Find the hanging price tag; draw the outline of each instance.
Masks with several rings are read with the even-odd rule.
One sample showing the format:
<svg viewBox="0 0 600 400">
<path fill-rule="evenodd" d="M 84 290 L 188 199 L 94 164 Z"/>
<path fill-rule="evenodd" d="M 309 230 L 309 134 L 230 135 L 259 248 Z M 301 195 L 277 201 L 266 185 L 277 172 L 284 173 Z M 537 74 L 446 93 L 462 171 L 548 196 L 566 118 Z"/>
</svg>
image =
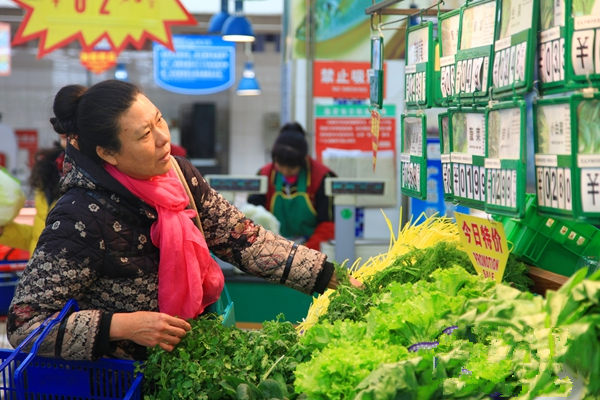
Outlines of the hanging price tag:
<svg viewBox="0 0 600 400">
<path fill-rule="evenodd" d="M 429 107 L 433 105 L 432 88 L 432 82 L 434 59 L 435 44 L 433 38 L 433 22 L 426 22 L 413 27 L 409 27 L 407 31 L 406 44 L 405 90 L 405 98 L 407 107 L 411 108 L 424 107 Z"/>
<path fill-rule="evenodd" d="M 401 126 L 402 132 L 400 161 L 401 167 L 401 189 L 402 193 L 408 196 L 423 199 L 427 199 L 427 157 L 426 118 L 424 114 L 407 114 L 401 116 Z"/>
<path fill-rule="evenodd" d="M 371 107 L 375 107 L 381 109 L 383 106 L 383 89 L 384 85 L 383 76 L 383 35 L 378 36 L 373 36 L 371 39 L 371 67 L 368 71 L 370 90 L 370 103 Z"/>
<path fill-rule="evenodd" d="M 439 36 L 439 71 L 435 72 L 439 74 L 436 80 L 439 84 L 434 83 L 435 87 L 435 103 L 438 105 L 447 105 L 454 101 L 455 89 L 455 57 L 458 46 L 458 39 L 460 23 L 460 10 L 458 9 L 446 13 L 439 16 L 440 33 Z"/>
</svg>

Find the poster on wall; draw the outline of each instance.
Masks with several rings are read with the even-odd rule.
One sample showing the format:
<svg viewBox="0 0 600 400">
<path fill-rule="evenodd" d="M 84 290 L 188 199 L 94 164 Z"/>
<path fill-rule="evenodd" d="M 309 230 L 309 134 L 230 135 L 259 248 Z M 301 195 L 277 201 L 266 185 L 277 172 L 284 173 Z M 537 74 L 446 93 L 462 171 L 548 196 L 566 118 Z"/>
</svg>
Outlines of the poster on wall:
<svg viewBox="0 0 600 400">
<path fill-rule="evenodd" d="M 461 8 L 461 15 L 459 45 L 456 57 L 455 90 L 463 103 L 475 103 L 487 101 L 488 93 L 491 83 L 491 71 L 495 33 L 496 2 L 492 0 L 483 0 L 475 3 L 471 3 Z"/>
<path fill-rule="evenodd" d="M 397 206 L 396 142 L 396 107 L 392 105 L 384 105 L 380 112 L 379 144 L 376 171 L 372 167 L 372 150 L 371 117 L 368 105 L 326 105 L 316 104 L 314 110 L 314 145 L 316 158 L 327 165 L 340 177 L 355 178 L 384 179 L 391 184 L 385 189 L 391 194 L 382 200 L 378 196 L 358 195 L 357 201 L 364 206 L 372 205 L 379 207 L 383 206 L 382 201 L 388 206 L 393 207 Z"/>
<path fill-rule="evenodd" d="M 450 140 L 451 144 L 452 182 L 453 199 L 461 205 L 481 210 L 485 208 L 486 183 L 484 162 L 485 158 L 485 113 L 483 108 L 463 108 L 459 109 L 450 108 L 448 112 L 451 122 Z"/>
<path fill-rule="evenodd" d="M 529 92 L 532 88 L 533 82 L 533 68 L 535 61 L 538 15 L 538 2 L 533 0 L 498 0 L 499 25 L 496 29 L 496 39 L 494 45 L 494 58 L 492 72 L 492 95 L 497 98 Z"/>
<path fill-rule="evenodd" d="M 486 157 L 484 162 L 486 175 L 485 211 L 492 214 L 499 214 L 519 218 L 524 216 L 525 193 L 527 184 L 526 179 L 526 104 L 524 100 L 498 103 L 486 109 L 486 124 L 487 128 L 486 141 Z"/>
<path fill-rule="evenodd" d="M 369 99 L 370 95 L 370 90 L 368 72 L 371 67 L 370 62 L 352 61 L 343 61 L 315 60 L 313 63 L 313 97 L 320 97 L 350 99 Z M 385 74 L 385 62 L 382 67 Z"/>
<path fill-rule="evenodd" d="M 433 37 L 433 23 L 429 21 L 412 27 L 409 27 L 407 31 L 406 50 L 405 83 L 405 101 L 408 108 L 415 108 L 422 107 L 427 108 L 433 106 L 433 70 L 435 43 Z"/>
<path fill-rule="evenodd" d="M 439 36 L 438 40 L 439 44 L 439 71 L 436 71 L 437 80 L 434 85 L 435 101 L 437 105 L 443 106 L 447 106 L 453 102 L 456 93 L 455 88 L 455 72 L 456 64 L 455 56 L 457 51 L 460 22 L 460 10 L 458 9 L 440 15 L 439 20 Z"/>
<path fill-rule="evenodd" d="M 329 148 L 364 151 L 370 154 L 372 150 L 370 113 L 367 107 L 363 105 L 315 105 L 315 151 L 317 159 L 321 161 L 322 153 Z M 395 140 L 396 131 L 395 122 L 395 105 L 384 105 L 381 111 L 379 147 L 379 152 L 390 151 L 395 152 L 396 145 Z"/>
</svg>

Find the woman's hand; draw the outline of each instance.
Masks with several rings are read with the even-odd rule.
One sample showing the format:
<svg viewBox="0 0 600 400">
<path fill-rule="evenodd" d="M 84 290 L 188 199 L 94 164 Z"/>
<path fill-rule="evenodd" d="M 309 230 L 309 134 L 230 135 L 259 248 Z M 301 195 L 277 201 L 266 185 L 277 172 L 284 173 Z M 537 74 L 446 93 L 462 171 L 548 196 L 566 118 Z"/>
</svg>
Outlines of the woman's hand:
<svg viewBox="0 0 600 400">
<path fill-rule="evenodd" d="M 112 318 L 110 330 L 110 340 L 130 340 L 142 346 L 151 347 L 158 345 L 166 351 L 172 351 L 191 328 L 190 324 L 186 321 L 180 318 L 171 316 L 164 313 L 144 311 L 129 313 L 115 313 Z"/>
</svg>

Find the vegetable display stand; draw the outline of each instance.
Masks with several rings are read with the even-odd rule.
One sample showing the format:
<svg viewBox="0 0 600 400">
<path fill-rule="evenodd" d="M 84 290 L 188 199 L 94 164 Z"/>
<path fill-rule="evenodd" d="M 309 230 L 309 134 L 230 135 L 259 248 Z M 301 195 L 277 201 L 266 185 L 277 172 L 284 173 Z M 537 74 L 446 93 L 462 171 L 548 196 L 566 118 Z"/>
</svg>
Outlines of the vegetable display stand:
<svg viewBox="0 0 600 400">
<path fill-rule="evenodd" d="M 523 219 L 495 216 L 496 219 L 502 222 L 505 230 L 507 241 L 512 244 L 512 253 L 524 261 L 540 268 L 565 276 L 570 276 L 578 269 L 587 265 L 592 273 L 598 266 L 600 251 L 600 230 L 593 225 L 561 218 L 538 215 L 536 194 L 526 194 L 525 214 Z"/>
</svg>

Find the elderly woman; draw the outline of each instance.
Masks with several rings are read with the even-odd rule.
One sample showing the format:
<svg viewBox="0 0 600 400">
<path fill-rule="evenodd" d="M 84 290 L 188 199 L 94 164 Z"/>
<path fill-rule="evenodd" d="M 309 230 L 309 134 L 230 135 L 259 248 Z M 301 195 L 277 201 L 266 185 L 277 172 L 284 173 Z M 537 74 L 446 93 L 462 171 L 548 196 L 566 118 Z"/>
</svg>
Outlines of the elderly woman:
<svg viewBox="0 0 600 400">
<path fill-rule="evenodd" d="M 333 266 L 323 254 L 287 240 L 255 224 L 210 187 L 197 170 L 185 159 L 171 157 L 169 129 L 159 109 L 133 84 L 115 80 L 99 83 L 80 93 L 62 89 L 56 94 L 53 124 L 62 124 L 62 130 L 77 134 L 79 150 L 67 146 L 62 183 L 63 194 L 49 214 L 46 226 L 18 286 L 9 311 L 7 329 L 10 342 L 16 346 L 45 319 L 57 313 L 69 299 L 75 298 L 81 310 L 71 313 L 44 341 L 40 354 L 69 359 L 94 359 L 104 356 L 144 359 L 147 347 L 158 345 L 170 352 L 191 327 L 186 319 L 196 317 L 219 298 L 224 282 L 223 274 L 209 252 L 251 274 L 280 283 L 309 294 L 335 287 L 337 282 Z"/>
</svg>

